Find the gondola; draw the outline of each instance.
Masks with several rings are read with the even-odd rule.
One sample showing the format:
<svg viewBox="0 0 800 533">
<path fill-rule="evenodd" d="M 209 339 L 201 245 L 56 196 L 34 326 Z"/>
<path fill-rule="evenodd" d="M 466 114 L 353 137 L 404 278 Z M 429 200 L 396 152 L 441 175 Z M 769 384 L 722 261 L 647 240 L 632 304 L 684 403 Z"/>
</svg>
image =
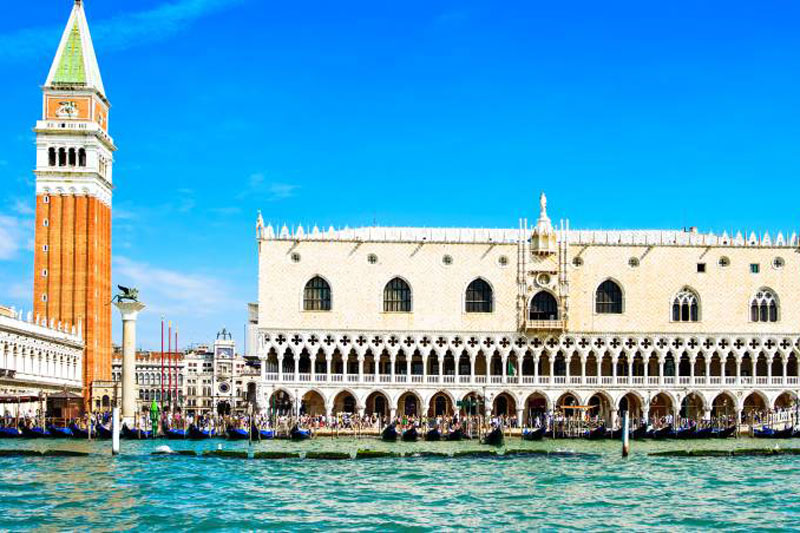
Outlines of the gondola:
<svg viewBox="0 0 800 533">
<path fill-rule="evenodd" d="M 546 430 L 543 426 L 535 429 L 524 430 L 522 436 L 523 440 L 528 441 L 539 441 L 543 439 Z"/>
<path fill-rule="evenodd" d="M 83 439 L 89 439 L 89 431 L 81 428 L 77 424 L 73 423 L 69 426 L 71 431 L 74 438 Z M 95 434 L 93 431 L 92 438 Z"/>
<path fill-rule="evenodd" d="M 121 429 L 121 437 L 126 440 L 146 440 L 152 438 L 152 430 L 133 429 L 129 429 L 124 423 Z"/>
<path fill-rule="evenodd" d="M 27 438 L 34 438 L 38 439 L 41 438 L 47 438 L 52 437 L 50 433 L 47 429 L 39 427 L 33 427 L 29 428 L 24 426 L 21 429 L 22 435 Z"/>
<path fill-rule="evenodd" d="M 692 436 L 692 439 L 698 440 L 699 439 L 706 439 L 714 437 L 714 429 L 710 427 L 697 429 Z"/>
<path fill-rule="evenodd" d="M 402 442 L 415 442 L 419 439 L 419 434 L 416 428 L 412 426 L 412 427 L 402 432 Z"/>
<path fill-rule="evenodd" d="M 457 428 L 452 430 L 447 434 L 446 439 L 448 441 L 455 442 L 463 440 L 466 436 L 461 428 Z"/>
<path fill-rule="evenodd" d="M 645 439 L 649 437 L 649 431 L 647 426 L 644 425 L 637 428 L 632 432 L 631 437 L 636 440 Z"/>
<path fill-rule="evenodd" d="M 671 438 L 675 438 L 676 434 L 672 426 L 669 426 L 655 430 L 652 434 L 652 438 L 659 440 L 664 439 Z"/>
<path fill-rule="evenodd" d="M 432 442 L 437 442 L 441 440 L 442 436 L 438 428 L 433 428 L 428 431 L 425 436 L 425 441 Z"/>
<path fill-rule="evenodd" d="M 311 438 L 311 429 L 302 429 L 295 425 L 290 432 L 290 436 L 291 440 L 296 441 L 300 441 L 307 440 Z"/>
<path fill-rule="evenodd" d="M 51 437 L 60 439 L 69 438 L 73 436 L 71 429 L 68 427 L 57 427 L 53 425 L 48 425 L 47 429 L 49 432 Z"/>
<path fill-rule="evenodd" d="M 622 428 L 617 428 L 617 429 L 609 431 L 607 431 L 605 436 L 615 440 L 620 440 L 622 437 Z"/>
<path fill-rule="evenodd" d="M 717 428 L 713 430 L 713 436 L 716 438 L 728 438 L 735 435 L 736 427 L 737 426 L 733 425 L 726 428 Z"/>
<path fill-rule="evenodd" d="M 694 438 L 696 431 L 696 426 L 685 428 L 680 428 L 676 431 L 675 436 L 678 439 L 685 440 Z"/>
<path fill-rule="evenodd" d="M 609 432 L 605 426 L 600 426 L 593 429 L 588 432 L 586 436 L 588 440 L 599 440 L 603 439 L 607 437 Z"/>
<path fill-rule="evenodd" d="M 501 446 L 504 441 L 504 437 L 502 429 L 500 427 L 496 427 L 487 435 L 483 441 L 483 444 L 494 446 Z"/>
<path fill-rule="evenodd" d="M 111 439 L 113 435 L 112 430 L 108 427 L 107 427 L 102 424 L 96 424 L 97 439 Z"/>
<path fill-rule="evenodd" d="M 270 429 L 259 429 L 258 432 L 259 438 L 262 440 L 271 440 L 275 438 L 275 434 L 274 430 Z"/>
<path fill-rule="evenodd" d="M 793 433 L 793 428 L 787 428 L 780 430 L 775 430 L 771 428 L 765 427 L 761 429 L 753 429 L 753 436 L 756 438 L 766 438 L 775 439 L 790 438 Z"/>
<path fill-rule="evenodd" d="M 398 433 L 394 424 L 393 424 L 386 427 L 382 432 L 381 437 L 383 441 L 388 442 L 396 442 L 398 438 Z"/>
<path fill-rule="evenodd" d="M 212 428 L 204 429 L 193 424 L 189 426 L 187 437 L 191 440 L 205 440 L 211 438 L 216 434 Z"/>
<path fill-rule="evenodd" d="M 185 440 L 188 436 L 188 431 L 181 429 L 165 429 L 164 433 L 167 439 L 172 440 Z"/>
<path fill-rule="evenodd" d="M 228 440 L 248 440 L 250 437 L 250 433 L 246 429 L 238 428 L 228 428 L 226 432 Z"/>
<path fill-rule="evenodd" d="M 0 427 L 0 438 L 22 438 L 22 432 L 16 427 Z"/>
</svg>

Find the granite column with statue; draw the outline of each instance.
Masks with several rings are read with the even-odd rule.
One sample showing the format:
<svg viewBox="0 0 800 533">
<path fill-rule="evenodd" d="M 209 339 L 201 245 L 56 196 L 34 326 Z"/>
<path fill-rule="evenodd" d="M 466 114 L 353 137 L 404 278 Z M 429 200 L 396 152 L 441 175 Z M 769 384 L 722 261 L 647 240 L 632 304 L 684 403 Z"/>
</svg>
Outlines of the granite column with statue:
<svg viewBox="0 0 800 533">
<path fill-rule="evenodd" d="M 122 342 L 123 353 L 122 358 L 122 373 L 121 377 L 122 387 L 122 397 L 121 414 L 122 422 L 129 428 L 135 428 L 136 404 L 137 393 L 135 376 L 136 360 L 136 326 L 138 315 L 146 306 L 139 301 L 125 301 L 121 299 L 114 304 L 120 311 L 123 323 Z"/>
</svg>

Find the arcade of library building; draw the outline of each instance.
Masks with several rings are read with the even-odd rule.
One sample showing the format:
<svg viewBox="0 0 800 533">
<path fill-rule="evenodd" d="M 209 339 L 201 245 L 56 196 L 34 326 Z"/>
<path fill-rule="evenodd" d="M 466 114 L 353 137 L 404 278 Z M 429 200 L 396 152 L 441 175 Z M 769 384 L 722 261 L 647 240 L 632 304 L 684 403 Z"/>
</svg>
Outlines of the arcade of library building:
<svg viewBox="0 0 800 533">
<path fill-rule="evenodd" d="M 703 234 L 692 228 L 680 231 L 599 231 L 570 229 L 568 220 L 554 227 L 548 216 L 546 198 L 542 194 L 538 222 L 531 227 L 522 219 L 517 229 L 413 228 L 367 227 L 341 230 L 265 225 L 260 213 L 256 225 L 259 256 L 258 327 L 254 335 L 262 372 L 258 395 L 261 405 L 282 404 L 309 414 L 363 413 L 389 415 L 452 415 L 464 405 L 476 405 L 487 414 L 515 416 L 524 422 L 539 414 L 569 406 L 585 406 L 613 425 L 623 409 L 639 419 L 670 415 L 697 419 L 745 417 L 751 412 L 795 407 L 799 392 L 798 371 L 800 308 L 800 259 L 797 234 Z"/>
</svg>

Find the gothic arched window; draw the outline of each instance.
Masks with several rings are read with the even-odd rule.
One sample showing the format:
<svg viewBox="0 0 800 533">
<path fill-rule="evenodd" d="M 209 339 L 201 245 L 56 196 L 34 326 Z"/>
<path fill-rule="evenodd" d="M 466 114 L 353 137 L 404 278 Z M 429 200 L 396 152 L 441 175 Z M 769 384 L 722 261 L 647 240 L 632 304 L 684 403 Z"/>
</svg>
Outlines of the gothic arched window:
<svg viewBox="0 0 800 533">
<path fill-rule="evenodd" d="M 69 166 L 76 166 L 77 162 L 77 156 L 75 148 L 70 148 L 68 151 L 68 160 Z"/>
<path fill-rule="evenodd" d="M 779 308 L 776 295 L 769 289 L 760 289 L 751 302 L 750 308 L 751 318 L 751 322 L 777 322 L 779 318 Z"/>
<path fill-rule="evenodd" d="M 56 166 L 57 163 L 56 152 L 55 148 L 51 147 L 48 151 L 48 162 L 49 166 Z"/>
<path fill-rule="evenodd" d="M 86 167 L 87 162 L 86 157 L 86 151 L 84 148 L 80 148 L 78 152 L 78 166 L 82 167 Z"/>
<path fill-rule="evenodd" d="M 384 291 L 384 312 L 411 312 L 412 302 L 412 293 L 409 284 L 400 278 L 394 278 L 386 284 Z"/>
<path fill-rule="evenodd" d="M 320 277 L 316 276 L 307 282 L 304 289 L 303 305 L 304 311 L 331 311 L 331 288 L 327 281 Z"/>
<path fill-rule="evenodd" d="M 59 166 L 66 166 L 67 164 L 67 153 L 65 148 L 59 148 L 58 153 L 58 162 Z"/>
<path fill-rule="evenodd" d="M 672 308 L 672 320 L 675 322 L 699 322 L 699 304 L 697 295 L 690 289 L 684 288 L 674 297 Z"/>
<path fill-rule="evenodd" d="M 540 321 L 543 320 L 558 320 L 559 316 L 558 304 L 554 296 L 548 292 L 544 291 L 541 291 L 532 298 L 529 311 L 529 316 L 530 320 Z"/>
<path fill-rule="evenodd" d="M 612 280 L 607 280 L 600 284 L 596 291 L 596 312 L 599 314 L 621 314 L 623 311 L 623 295 L 620 286 Z"/>
<path fill-rule="evenodd" d="M 469 283 L 466 292 L 465 307 L 466 313 L 491 313 L 493 310 L 493 291 L 490 285 L 484 279 L 478 278 Z"/>
</svg>

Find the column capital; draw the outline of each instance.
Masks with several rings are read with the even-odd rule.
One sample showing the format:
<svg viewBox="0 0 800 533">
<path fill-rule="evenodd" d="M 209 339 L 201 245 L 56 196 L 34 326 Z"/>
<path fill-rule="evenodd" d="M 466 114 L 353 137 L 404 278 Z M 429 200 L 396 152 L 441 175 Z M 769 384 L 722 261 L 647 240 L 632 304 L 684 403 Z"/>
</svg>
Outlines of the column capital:
<svg viewBox="0 0 800 533">
<path fill-rule="evenodd" d="M 115 305 L 121 313 L 122 319 L 123 321 L 127 321 L 131 320 L 135 321 L 138 317 L 139 312 L 141 312 L 146 307 L 144 303 L 138 302 L 124 302 L 120 301 L 115 303 Z"/>
</svg>

